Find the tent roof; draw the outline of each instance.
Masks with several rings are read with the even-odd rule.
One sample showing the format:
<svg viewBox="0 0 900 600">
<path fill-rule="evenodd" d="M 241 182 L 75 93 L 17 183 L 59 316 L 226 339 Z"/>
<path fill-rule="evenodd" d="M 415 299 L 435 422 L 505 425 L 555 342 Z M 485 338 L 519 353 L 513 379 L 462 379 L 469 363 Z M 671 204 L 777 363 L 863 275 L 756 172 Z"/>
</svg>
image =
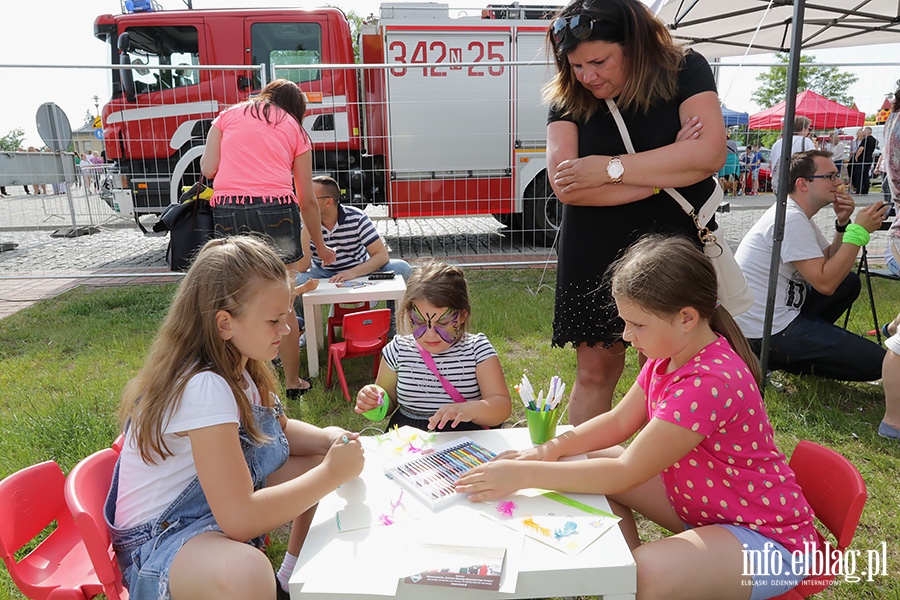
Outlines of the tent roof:
<svg viewBox="0 0 900 600">
<path fill-rule="evenodd" d="M 726 127 L 736 126 L 737 125 L 747 125 L 749 117 L 748 113 L 732 110 L 723 105 L 722 104 L 721 109 Z"/>
<path fill-rule="evenodd" d="M 709 59 L 727 56 L 743 55 L 752 42 L 751 53 L 789 52 L 792 34 L 793 0 L 771 0 L 771 10 L 767 12 L 770 0 L 668 0 L 657 15 L 668 26 L 675 39 L 687 43 Z M 883 43 L 900 43 L 900 2 L 896 0 L 814 0 L 805 5 L 802 46 L 804 51 L 819 49 Z M 760 22 L 762 23 L 754 41 L 754 35 Z"/>
<path fill-rule="evenodd" d="M 865 121 L 865 114 L 860 111 L 849 108 L 814 92 L 807 90 L 796 95 L 796 115 L 809 117 L 812 121 L 812 128 L 817 130 L 856 126 L 862 126 Z M 786 103 L 783 101 L 773 107 L 749 117 L 749 129 L 783 129 L 783 123 Z"/>
</svg>

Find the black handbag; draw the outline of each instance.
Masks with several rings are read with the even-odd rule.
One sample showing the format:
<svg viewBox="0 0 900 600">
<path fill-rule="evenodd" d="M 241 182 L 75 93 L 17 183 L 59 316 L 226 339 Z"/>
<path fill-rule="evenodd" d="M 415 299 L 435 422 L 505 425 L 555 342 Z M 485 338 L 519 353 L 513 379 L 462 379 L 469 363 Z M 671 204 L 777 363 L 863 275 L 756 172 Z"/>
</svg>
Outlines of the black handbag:
<svg viewBox="0 0 900 600">
<path fill-rule="evenodd" d="M 169 232 L 169 241 L 166 252 L 166 263 L 171 271 L 187 271 L 195 255 L 206 242 L 213 237 L 214 228 L 212 211 L 208 199 L 200 197 L 208 188 L 201 180 L 180 196 L 178 203 L 171 204 L 166 208 L 153 228 L 154 232 Z"/>
</svg>

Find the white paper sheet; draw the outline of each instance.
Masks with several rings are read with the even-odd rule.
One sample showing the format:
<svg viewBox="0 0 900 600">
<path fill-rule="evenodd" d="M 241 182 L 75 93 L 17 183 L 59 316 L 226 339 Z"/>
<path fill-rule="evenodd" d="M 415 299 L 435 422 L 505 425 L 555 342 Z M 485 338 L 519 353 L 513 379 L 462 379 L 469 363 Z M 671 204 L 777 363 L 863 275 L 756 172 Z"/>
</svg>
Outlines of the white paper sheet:
<svg viewBox="0 0 900 600">
<path fill-rule="evenodd" d="M 619 521 L 619 517 L 589 514 L 574 507 L 559 503 L 542 495 L 536 495 L 537 490 L 529 490 L 524 494 L 515 494 L 497 501 L 491 502 L 480 514 L 502 524 L 529 537 L 567 554 L 577 555 L 615 525 Z"/>
</svg>

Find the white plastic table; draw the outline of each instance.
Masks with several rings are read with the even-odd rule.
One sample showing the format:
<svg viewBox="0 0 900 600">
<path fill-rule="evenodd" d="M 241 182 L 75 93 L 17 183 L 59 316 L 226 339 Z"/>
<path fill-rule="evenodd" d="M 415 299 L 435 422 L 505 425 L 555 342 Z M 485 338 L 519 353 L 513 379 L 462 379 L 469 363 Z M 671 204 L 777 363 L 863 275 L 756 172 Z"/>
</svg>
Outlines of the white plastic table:
<svg viewBox="0 0 900 600">
<path fill-rule="evenodd" d="M 452 530 L 453 535 L 463 535 L 474 546 L 496 546 L 501 539 L 509 539 L 510 528 L 478 514 L 487 505 L 462 499 L 448 507 L 433 513 L 425 509 L 422 518 L 382 526 L 339 532 L 335 514 L 352 502 L 364 502 L 365 491 L 383 483 L 384 466 L 391 461 L 377 453 L 378 442 L 370 437 L 363 437 L 363 444 L 366 451 L 366 464 L 360 479 L 349 482 L 322 500 L 290 581 L 289 587 L 292 600 L 377 600 L 385 597 L 364 589 L 351 593 L 333 593 L 343 589 L 342 580 L 348 578 L 359 580 L 380 566 L 406 560 L 410 543 L 424 532 L 438 534 L 445 530 Z M 636 591 L 636 565 L 618 526 L 614 526 L 579 554 L 572 556 L 526 536 L 517 556 L 518 574 L 514 593 L 459 589 L 434 586 L 423 587 L 401 582 L 397 585 L 396 598 L 438 600 L 543 598 L 573 596 L 598 596 L 605 600 L 634 600 Z M 527 428 L 437 434 L 434 444 L 441 444 L 459 437 L 467 437 L 498 453 L 506 449 L 531 447 Z M 611 510 L 604 495 L 566 494 L 566 496 L 606 511 Z M 317 592 L 304 592 L 305 582 L 320 581 Z M 322 589 L 322 579 L 335 582 L 326 590 Z"/>
<path fill-rule="evenodd" d="M 362 287 L 341 287 L 324 279 L 319 281 L 318 289 L 303 294 L 302 298 L 306 332 L 309 377 L 317 377 L 319 369 L 318 349 L 322 347 L 324 340 L 323 318 L 320 306 L 324 304 L 349 303 L 389 300 L 400 301 L 406 290 L 406 282 L 401 276 L 388 280 L 368 280 L 365 276 L 351 281 L 363 282 Z"/>
</svg>

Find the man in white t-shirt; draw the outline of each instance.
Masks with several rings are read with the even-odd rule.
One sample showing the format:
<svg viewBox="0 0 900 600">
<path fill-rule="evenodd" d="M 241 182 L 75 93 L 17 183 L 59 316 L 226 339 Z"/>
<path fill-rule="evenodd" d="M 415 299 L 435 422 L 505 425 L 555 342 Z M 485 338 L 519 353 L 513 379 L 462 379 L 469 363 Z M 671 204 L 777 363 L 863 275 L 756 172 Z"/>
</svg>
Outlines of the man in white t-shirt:
<svg viewBox="0 0 900 600">
<path fill-rule="evenodd" d="M 793 155 L 791 163 L 783 242 L 775 292 L 775 302 L 769 360 L 770 368 L 802 374 L 813 374 L 838 380 L 865 381 L 880 379 L 884 350 L 873 342 L 836 326 L 834 322 L 853 302 L 861 289 L 859 277 L 852 271 L 860 246 L 868 242 L 868 234 L 878 229 L 887 210 L 880 202 L 859 211 L 854 225 L 850 223 L 856 204 L 845 190 L 829 152 L 814 150 Z M 760 352 L 773 243 L 776 206 L 772 206 L 750 230 L 734 255 L 755 295 L 751 309 L 735 318 L 754 350 Z M 836 216 L 836 235 L 830 244 L 811 218 L 827 205 L 832 205 Z"/>
<path fill-rule="evenodd" d="M 811 121 L 808 117 L 802 116 L 796 116 L 794 120 L 794 133 L 792 141 L 791 156 L 801 152 L 815 149 L 815 144 L 809 137 Z M 782 154 L 783 135 L 773 145 L 770 155 L 772 168 L 771 172 L 773 189 L 777 192 L 779 181 L 780 162 Z"/>
</svg>

